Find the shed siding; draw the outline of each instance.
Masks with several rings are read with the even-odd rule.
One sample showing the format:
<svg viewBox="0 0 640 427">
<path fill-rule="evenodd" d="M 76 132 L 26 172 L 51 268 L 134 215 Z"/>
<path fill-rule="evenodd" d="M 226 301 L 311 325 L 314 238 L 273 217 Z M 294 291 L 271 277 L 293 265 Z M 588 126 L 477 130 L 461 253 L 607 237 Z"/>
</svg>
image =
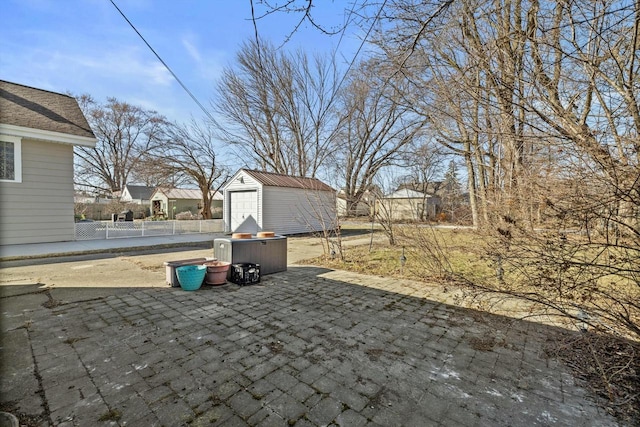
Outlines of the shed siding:
<svg viewBox="0 0 640 427">
<path fill-rule="evenodd" d="M 73 146 L 69 145 L 22 139 L 22 183 L 0 182 L 0 241 L 4 245 L 64 241 L 74 240 Z"/>
<path fill-rule="evenodd" d="M 261 184 L 247 174 L 240 170 L 226 185 L 223 190 L 224 191 L 223 216 L 225 228 L 225 231 L 230 232 L 231 231 L 231 198 L 230 193 L 236 191 L 247 191 L 256 190 L 257 194 L 257 216 L 256 220 L 258 227 L 258 232 L 265 229 L 262 225 L 264 216 L 263 215 L 263 189 Z M 239 182 L 241 177 L 244 182 Z"/>
<path fill-rule="evenodd" d="M 169 219 L 175 219 L 175 215 L 188 211 L 195 215 L 199 212 L 198 206 L 201 202 L 200 200 L 186 199 L 178 199 L 168 198 L 164 193 L 156 193 L 150 201 L 150 209 L 153 210 L 153 201 L 161 201 L 161 208 Z M 170 199 L 175 201 L 170 203 Z M 173 208 L 175 205 L 175 211 Z"/>
<path fill-rule="evenodd" d="M 336 227 L 336 205 L 335 192 L 327 186 L 322 184 L 327 191 L 312 190 L 290 186 L 269 185 L 258 178 L 250 175 L 251 171 L 239 170 L 227 183 L 224 188 L 224 213 L 225 231 L 231 231 L 231 193 L 241 191 L 256 191 L 257 201 L 257 231 L 271 231 L 282 235 L 305 233 Z M 288 178 L 272 173 L 268 178 L 276 180 Z"/>
<path fill-rule="evenodd" d="M 263 230 L 273 231 L 279 234 L 293 234 L 313 232 L 336 227 L 335 194 L 327 191 L 317 191 L 291 188 L 273 187 L 264 187 L 263 191 L 264 197 L 263 205 L 264 215 Z"/>
</svg>

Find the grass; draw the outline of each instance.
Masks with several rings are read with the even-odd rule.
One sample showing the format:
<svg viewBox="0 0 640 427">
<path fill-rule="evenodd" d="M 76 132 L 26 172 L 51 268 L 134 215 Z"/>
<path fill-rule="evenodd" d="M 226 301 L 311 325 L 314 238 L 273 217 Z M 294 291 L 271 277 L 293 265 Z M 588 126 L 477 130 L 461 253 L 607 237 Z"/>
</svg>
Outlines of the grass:
<svg viewBox="0 0 640 427">
<path fill-rule="evenodd" d="M 477 235 L 468 230 L 448 230 L 406 227 L 398 229 L 397 246 L 392 246 L 380 241 L 374 243 L 370 249 L 369 245 L 346 247 L 343 251 L 344 259 L 320 257 L 304 261 L 307 263 L 337 269 L 342 269 L 361 273 L 381 276 L 423 280 L 441 279 L 451 275 L 447 273 L 453 271 L 474 277 L 485 277 L 491 274 L 491 263 L 482 257 L 478 249 L 481 243 Z M 400 259 L 404 252 L 407 261 L 403 266 Z M 358 235 L 357 231 L 351 230 L 349 235 Z M 425 250 L 430 251 L 429 257 L 425 257 Z"/>
<path fill-rule="evenodd" d="M 112 409 L 102 414 L 97 420 L 103 422 L 108 421 L 117 421 L 121 418 L 121 414 L 118 410 Z"/>
</svg>

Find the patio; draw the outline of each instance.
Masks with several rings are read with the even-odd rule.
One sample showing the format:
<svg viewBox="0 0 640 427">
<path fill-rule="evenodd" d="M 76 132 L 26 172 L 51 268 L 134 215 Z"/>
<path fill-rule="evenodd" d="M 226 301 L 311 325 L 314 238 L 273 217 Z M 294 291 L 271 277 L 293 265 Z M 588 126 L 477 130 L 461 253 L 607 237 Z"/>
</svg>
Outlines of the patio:
<svg viewBox="0 0 640 427">
<path fill-rule="evenodd" d="M 54 299 L 50 294 L 13 291 L 15 296 L 3 298 L 3 361 L 7 369 L 0 388 L 4 401 L 12 401 L 15 410 L 54 425 L 191 425 L 322 426 L 459 425 L 463 426 L 566 425 L 577 426 L 618 424 L 593 402 L 565 368 L 543 354 L 552 327 L 481 313 L 431 301 L 408 282 L 295 266 L 285 272 L 264 277 L 261 284 L 247 287 L 232 285 L 189 292 L 174 288 L 121 289 L 100 297 L 66 303 Z M 19 298 L 32 300 L 25 309 L 25 300 L 15 305 Z M 10 357 L 12 350 L 23 358 Z"/>
</svg>

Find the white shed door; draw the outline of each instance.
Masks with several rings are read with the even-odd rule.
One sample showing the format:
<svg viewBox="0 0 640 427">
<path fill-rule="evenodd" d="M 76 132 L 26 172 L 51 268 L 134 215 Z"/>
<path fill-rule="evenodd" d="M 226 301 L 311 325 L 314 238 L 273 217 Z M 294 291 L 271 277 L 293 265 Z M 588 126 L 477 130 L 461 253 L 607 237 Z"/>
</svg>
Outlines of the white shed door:
<svg viewBox="0 0 640 427">
<path fill-rule="evenodd" d="M 230 193 L 230 204 L 231 232 L 245 232 L 256 233 L 258 230 L 257 218 L 258 219 L 257 191 L 239 191 Z"/>
</svg>

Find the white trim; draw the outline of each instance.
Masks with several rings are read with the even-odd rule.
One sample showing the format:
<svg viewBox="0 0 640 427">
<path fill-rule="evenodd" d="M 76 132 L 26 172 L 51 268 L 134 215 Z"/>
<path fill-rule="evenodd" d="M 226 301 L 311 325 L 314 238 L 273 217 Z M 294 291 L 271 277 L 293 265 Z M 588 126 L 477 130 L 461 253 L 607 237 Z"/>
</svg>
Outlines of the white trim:
<svg viewBox="0 0 640 427">
<path fill-rule="evenodd" d="M 225 183 L 221 189 L 223 192 L 224 193 L 229 186 L 238 178 L 240 174 L 243 174 L 244 176 L 244 172 L 242 168 L 241 168 Z"/>
<path fill-rule="evenodd" d="M 14 144 L 14 179 L 11 180 L 7 179 L 0 179 L 0 182 L 18 183 L 22 183 L 22 169 L 21 146 L 21 138 L 7 135 L 0 134 L 0 141 L 6 142 Z"/>
<path fill-rule="evenodd" d="M 25 127 L 6 124 L 0 124 L 0 133 L 24 138 L 42 140 L 57 143 L 67 144 L 91 147 L 95 147 L 97 140 L 96 138 L 78 136 L 65 133 L 49 131 Z"/>
</svg>

